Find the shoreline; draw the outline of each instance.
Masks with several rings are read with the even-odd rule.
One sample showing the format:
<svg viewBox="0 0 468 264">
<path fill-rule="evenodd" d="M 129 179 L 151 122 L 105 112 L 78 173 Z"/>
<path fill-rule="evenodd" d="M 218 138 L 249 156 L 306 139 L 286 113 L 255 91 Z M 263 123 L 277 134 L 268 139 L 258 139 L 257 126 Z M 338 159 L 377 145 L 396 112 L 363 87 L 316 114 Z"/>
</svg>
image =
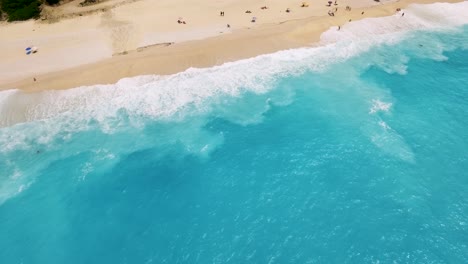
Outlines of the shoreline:
<svg viewBox="0 0 468 264">
<path fill-rule="evenodd" d="M 283 50 L 313 46 L 319 44 L 321 34 L 333 27 L 345 25 L 349 20 L 355 21 L 366 18 L 390 16 L 395 14 L 396 8 L 405 8 L 411 4 L 429 4 L 439 2 L 430 0 L 404 0 L 396 2 L 353 9 L 345 12 L 343 5 L 335 17 L 320 16 L 297 19 L 264 24 L 251 28 L 242 28 L 234 30 L 230 33 L 198 40 L 192 40 L 175 43 L 157 43 L 134 49 L 124 53 L 90 63 L 42 74 L 32 75 L 0 84 L 0 90 L 17 89 L 29 92 L 48 90 L 67 89 L 83 86 L 116 83 L 119 79 L 144 75 L 168 75 L 184 71 L 190 68 L 206 68 L 234 61 L 250 58 Z M 449 0 L 444 2 L 450 3 L 463 2 L 458 0 Z M 33 76 L 38 81 L 33 81 Z"/>
</svg>

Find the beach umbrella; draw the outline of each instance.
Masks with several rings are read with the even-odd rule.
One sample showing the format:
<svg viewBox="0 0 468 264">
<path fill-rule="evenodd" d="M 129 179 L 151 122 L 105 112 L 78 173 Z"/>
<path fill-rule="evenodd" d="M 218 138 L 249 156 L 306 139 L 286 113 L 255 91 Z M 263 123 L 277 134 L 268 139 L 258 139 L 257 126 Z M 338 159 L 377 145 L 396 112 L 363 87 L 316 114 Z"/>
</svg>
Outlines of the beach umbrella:
<svg viewBox="0 0 468 264">
<path fill-rule="evenodd" d="M 38 52 L 38 48 L 35 46 L 31 46 L 33 47 L 29 47 L 25 48 L 26 54 L 29 55 L 33 53 L 34 53 Z"/>
</svg>

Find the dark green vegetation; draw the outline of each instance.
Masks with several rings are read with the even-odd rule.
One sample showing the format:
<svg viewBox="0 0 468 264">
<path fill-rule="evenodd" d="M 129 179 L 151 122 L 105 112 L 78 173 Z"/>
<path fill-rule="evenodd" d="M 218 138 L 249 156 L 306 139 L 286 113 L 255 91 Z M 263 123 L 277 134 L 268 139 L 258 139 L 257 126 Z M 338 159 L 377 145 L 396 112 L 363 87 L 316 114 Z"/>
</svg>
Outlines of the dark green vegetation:
<svg viewBox="0 0 468 264">
<path fill-rule="evenodd" d="M 2 11 L 8 15 L 8 21 L 13 21 L 26 20 L 32 18 L 38 18 L 41 10 L 40 8 L 41 2 L 38 0 L 1 0 L 1 7 Z"/>
<path fill-rule="evenodd" d="M 45 0 L 46 3 L 50 5 L 54 5 L 59 3 L 61 1 L 59 0 Z"/>
<path fill-rule="evenodd" d="M 60 0 L 0 0 L 0 18 L 6 14 L 8 21 L 16 21 L 27 20 L 33 18 L 38 18 L 40 14 L 41 10 L 41 5 L 44 3 L 49 5 L 53 5 L 58 4 Z"/>
</svg>

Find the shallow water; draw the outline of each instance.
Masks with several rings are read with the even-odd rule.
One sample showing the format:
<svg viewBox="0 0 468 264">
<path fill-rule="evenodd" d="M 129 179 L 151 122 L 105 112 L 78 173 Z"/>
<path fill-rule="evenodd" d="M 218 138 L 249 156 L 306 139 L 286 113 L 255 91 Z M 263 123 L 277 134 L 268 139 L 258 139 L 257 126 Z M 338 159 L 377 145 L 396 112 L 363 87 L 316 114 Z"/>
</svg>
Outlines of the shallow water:
<svg viewBox="0 0 468 264">
<path fill-rule="evenodd" d="M 340 41 L 323 47 L 287 51 L 204 70 L 193 69 L 170 77 L 147 76 L 123 80 L 113 86 L 82 87 L 74 90 L 28 95 L 14 90 L 0 93 L 1 126 L 0 135 L 0 259 L 3 263 L 468 263 L 468 102 L 468 26 L 462 26 L 459 17 L 447 18 L 452 5 L 435 6 L 430 11 L 443 13 L 446 20 L 416 31 L 429 9 L 417 8 L 407 13 L 408 27 L 399 31 L 393 29 L 360 40 L 349 34 Z M 337 32 L 332 30 L 324 34 L 323 41 L 335 39 Z"/>
</svg>

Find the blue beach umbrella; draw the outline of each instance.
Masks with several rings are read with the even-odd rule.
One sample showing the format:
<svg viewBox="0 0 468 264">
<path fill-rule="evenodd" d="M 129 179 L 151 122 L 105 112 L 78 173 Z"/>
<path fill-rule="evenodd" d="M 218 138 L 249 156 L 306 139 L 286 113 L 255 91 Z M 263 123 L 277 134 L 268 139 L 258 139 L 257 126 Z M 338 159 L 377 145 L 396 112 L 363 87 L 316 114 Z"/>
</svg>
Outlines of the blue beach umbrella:
<svg viewBox="0 0 468 264">
<path fill-rule="evenodd" d="M 35 53 L 39 50 L 38 49 L 37 47 L 28 47 L 24 50 L 26 50 L 26 55 L 31 55 L 29 54 Z"/>
</svg>

